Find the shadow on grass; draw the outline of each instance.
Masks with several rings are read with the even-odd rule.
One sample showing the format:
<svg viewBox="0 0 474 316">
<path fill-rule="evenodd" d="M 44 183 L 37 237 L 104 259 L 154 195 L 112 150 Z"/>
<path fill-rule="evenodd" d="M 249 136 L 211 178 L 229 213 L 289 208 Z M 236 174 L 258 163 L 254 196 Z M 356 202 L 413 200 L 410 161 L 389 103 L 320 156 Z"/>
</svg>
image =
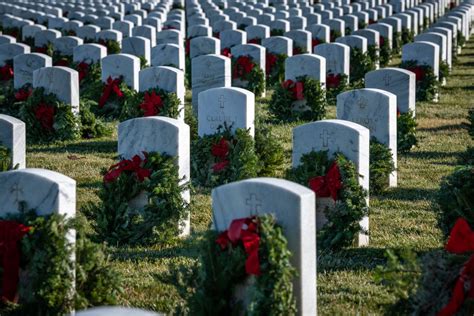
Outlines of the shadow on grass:
<svg viewBox="0 0 474 316">
<path fill-rule="evenodd" d="M 424 159 L 441 159 L 454 158 L 459 156 L 459 153 L 455 152 L 449 152 L 429 151 L 420 151 L 418 152 L 412 152 L 406 153 L 405 152 L 404 157 L 408 158 L 419 159 L 423 160 Z"/>
<path fill-rule="evenodd" d="M 117 147 L 117 141 L 79 141 L 81 142 L 67 143 L 57 143 L 45 146 L 42 145 L 28 148 L 28 152 L 35 153 L 35 152 L 46 153 L 62 153 L 66 152 L 83 153 L 89 153 L 93 152 L 98 153 L 116 153 Z"/>
<path fill-rule="evenodd" d="M 427 127 L 419 128 L 416 130 L 420 131 L 431 132 L 436 132 L 450 130 L 460 129 L 464 128 L 462 124 L 447 124 L 449 125 L 445 125 L 434 127 Z"/>
<path fill-rule="evenodd" d="M 385 200 L 398 200 L 407 201 L 428 200 L 432 200 L 435 195 L 436 195 L 437 191 L 436 189 L 416 188 L 404 188 L 399 187 L 395 188 L 392 188 L 385 192 L 381 195 L 376 196 L 378 200 L 382 201 Z"/>
<path fill-rule="evenodd" d="M 102 182 L 100 181 L 93 181 L 89 182 L 83 182 L 77 183 L 77 188 L 85 189 L 89 189 L 93 190 L 96 189 L 100 189 L 102 186 Z"/>
</svg>

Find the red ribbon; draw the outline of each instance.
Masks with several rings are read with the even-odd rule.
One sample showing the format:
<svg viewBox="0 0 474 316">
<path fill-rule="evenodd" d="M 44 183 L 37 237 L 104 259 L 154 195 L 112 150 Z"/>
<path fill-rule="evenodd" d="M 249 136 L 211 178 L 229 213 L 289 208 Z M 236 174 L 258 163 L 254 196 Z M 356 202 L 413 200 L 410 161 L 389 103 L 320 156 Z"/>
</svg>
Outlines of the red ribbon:
<svg viewBox="0 0 474 316">
<path fill-rule="evenodd" d="M 300 47 L 296 46 L 293 48 L 293 55 L 298 55 L 303 53 L 302 49 Z"/>
<path fill-rule="evenodd" d="M 140 104 L 140 108 L 143 110 L 145 118 L 146 117 L 159 115 L 160 112 L 163 107 L 163 102 L 160 96 L 155 93 L 154 89 L 151 93 L 145 92 L 144 97 L 144 101 Z"/>
<path fill-rule="evenodd" d="M 82 62 L 77 65 L 77 70 L 79 74 L 79 82 L 80 82 L 86 78 L 88 74 L 90 69 L 89 70 L 90 65 L 89 64 L 85 62 Z"/>
<path fill-rule="evenodd" d="M 13 68 L 11 65 L 7 64 L 3 65 L 5 66 L 0 67 L 0 81 L 7 81 L 13 79 L 14 71 L 13 73 Z"/>
<path fill-rule="evenodd" d="M 229 159 L 228 161 L 228 157 L 230 150 L 230 145 L 229 141 L 222 137 L 219 141 L 218 143 L 212 145 L 211 150 L 211 155 L 218 159 L 219 161 L 212 166 L 213 171 L 215 172 L 219 172 L 227 168 L 230 163 Z"/>
<path fill-rule="evenodd" d="M 3 272 L 2 279 L 2 300 L 6 300 L 11 302 L 15 301 L 19 279 L 21 249 L 17 243 L 28 233 L 31 228 L 22 224 L 12 221 L 0 221 L 0 258 L 2 258 L 2 266 Z"/>
<path fill-rule="evenodd" d="M 315 192 L 317 197 L 332 197 L 335 202 L 337 199 L 338 193 L 342 186 L 341 176 L 339 168 L 336 162 L 333 162 L 325 176 L 321 176 L 315 177 L 309 180 L 309 187 Z"/>
<path fill-rule="evenodd" d="M 237 60 L 234 68 L 233 77 L 235 79 L 242 79 L 248 74 L 252 71 L 255 66 L 255 64 L 249 56 L 240 56 Z"/>
<path fill-rule="evenodd" d="M 294 82 L 294 81 L 289 79 L 282 83 L 283 88 L 284 88 L 292 93 L 293 99 L 298 100 L 304 100 L 304 86 L 303 82 Z"/>
<path fill-rule="evenodd" d="M 42 46 L 44 47 L 37 47 L 35 48 L 36 52 L 40 53 L 47 54 L 47 46 Z"/>
<path fill-rule="evenodd" d="M 379 36 L 379 46 L 382 47 L 384 45 L 385 41 L 385 37 L 381 36 Z"/>
<path fill-rule="evenodd" d="M 250 44 L 256 44 L 260 45 L 261 43 L 261 39 L 257 37 L 252 39 L 251 39 L 247 42 Z"/>
<path fill-rule="evenodd" d="M 312 41 L 312 46 L 313 48 L 318 45 L 322 43 L 321 42 L 318 38 L 313 38 Z"/>
<path fill-rule="evenodd" d="M 338 88 L 341 82 L 341 78 L 340 74 L 335 74 L 329 73 L 326 77 L 326 87 L 329 89 Z"/>
<path fill-rule="evenodd" d="M 42 102 L 34 109 L 34 114 L 36 118 L 39 122 L 43 129 L 47 130 L 48 131 L 52 131 L 53 129 L 55 112 L 55 108 L 52 106 Z"/>
<path fill-rule="evenodd" d="M 232 57 L 231 50 L 230 48 L 225 48 L 221 51 L 221 55 L 231 58 Z"/>
<path fill-rule="evenodd" d="M 135 155 L 132 159 L 128 160 L 123 160 L 118 163 L 111 166 L 108 171 L 105 175 L 103 179 L 105 183 L 115 182 L 124 171 L 129 171 L 135 174 L 139 182 L 143 182 L 147 178 L 151 177 L 151 170 L 142 167 L 147 163 L 147 153 L 142 153 L 146 156 L 143 160 L 139 155 Z"/>
<path fill-rule="evenodd" d="M 192 40 L 188 38 L 187 40 L 186 38 L 185 45 L 185 54 L 188 55 L 190 54 L 190 40 Z"/>
<path fill-rule="evenodd" d="M 460 275 L 454 287 L 451 299 L 448 304 L 437 313 L 437 316 L 448 316 L 455 315 L 461 307 L 466 299 L 466 291 L 467 293 L 467 298 L 474 299 L 474 255 L 472 255 L 463 267 L 460 273 Z M 451 232 L 446 248 L 447 251 L 456 254 L 461 254 L 467 252 L 474 252 L 474 233 L 465 219 L 459 218 L 455 224 Z"/>
<path fill-rule="evenodd" d="M 275 54 L 269 53 L 267 53 L 266 56 L 266 73 L 267 75 L 271 73 L 278 60 L 278 58 Z"/>
<path fill-rule="evenodd" d="M 241 241 L 247 255 L 247 258 L 245 264 L 246 273 L 249 275 L 260 275 L 261 273 L 258 253 L 260 237 L 258 234 L 258 225 L 256 217 L 252 217 L 248 218 L 245 218 L 233 220 L 228 229 L 220 234 L 215 242 L 220 245 L 221 249 L 224 250 L 228 248 L 229 244 L 235 246 Z"/>
<path fill-rule="evenodd" d="M 109 98 L 111 93 L 114 92 L 118 98 L 122 98 L 123 96 L 123 92 L 121 91 L 119 86 L 122 81 L 120 78 L 113 79 L 111 78 L 113 77 L 109 76 L 104 87 L 102 95 L 100 98 L 99 103 L 99 107 L 102 108 L 108 100 Z"/>
<path fill-rule="evenodd" d="M 27 89 L 23 89 L 21 88 L 15 92 L 14 96 L 16 100 L 17 101 L 22 102 L 20 101 L 25 101 L 30 97 L 32 93 L 32 89 L 31 88 Z"/>
<path fill-rule="evenodd" d="M 408 68 L 407 70 L 411 71 L 411 72 L 415 73 L 416 77 L 416 81 L 420 81 L 424 79 L 425 75 L 425 72 L 423 68 L 419 66 L 415 66 L 415 67 Z"/>
</svg>

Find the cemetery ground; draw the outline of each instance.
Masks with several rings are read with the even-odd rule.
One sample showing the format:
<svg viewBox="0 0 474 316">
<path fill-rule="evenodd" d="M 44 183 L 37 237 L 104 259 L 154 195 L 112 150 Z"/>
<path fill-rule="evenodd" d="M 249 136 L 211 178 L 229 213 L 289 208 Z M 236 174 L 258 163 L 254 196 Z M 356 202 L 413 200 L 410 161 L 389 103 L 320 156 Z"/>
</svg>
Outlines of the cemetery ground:
<svg viewBox="0 0 474 316">
<path fill-rule="evenodd" d="M 370 196 L 370 246 L 366 248 L 351 248 L 335 253 L 318 253 L 318 313 L 324 315 L 347 314 L 384 314 L 397 302 L 397 297 L 389 286 L 374 281 L 376 266 L 386 264 L 385 249 L 414 248 L 418 254 L 442 248 L 444 242 L 433 211 L 435 198 L 442 178 L 452 172 L 456 166 L 460 153 L 464 151 L 471 141 L 463 125 L 466 120 L 468 110 L 474 103 L 474 40 L 471 40 L 460 55 L 446 86 L 441 88 L 440 103 L 417 103 L 417 115 L 419 146 L 409 153 L 399 155 L 398 168 L 399 185 L 380 196 Z M 210 190 L 195 187 L 191 207 L 191 220 L 193 232 L 191 237 L 168 247 L 116 247 L 109 245 L 113 264 L 124 280 L 124 290 L 119 299 L 119 304 L 172 313 L 186 312 L 188 295 L 192 289 L 192 274 L 198 263 L 201 237 L 211 224 L 211 205 Z M 115 133 L 112 137 L 85 141 L 29 146 L 27 152 L 27 163 L 29 167 L 50 169 L 64 174 L 77 181 L 78 211 L 87 203 L 98 201 L 97 193 L 102 181 L 100 171 L 115 162 L 117 145 Z M 285 146 L 285 166 L 290 167 L 292 127 L 302 123 L 283 124 L 268 122 L 266 108 L 271 96 L 271 91 L 264 100 L 256 101 L 257 118 L 272 125 L 273 132 Z M 335 106 L 329 106 L 328 118 L 335 118 Z"/>
</svg>

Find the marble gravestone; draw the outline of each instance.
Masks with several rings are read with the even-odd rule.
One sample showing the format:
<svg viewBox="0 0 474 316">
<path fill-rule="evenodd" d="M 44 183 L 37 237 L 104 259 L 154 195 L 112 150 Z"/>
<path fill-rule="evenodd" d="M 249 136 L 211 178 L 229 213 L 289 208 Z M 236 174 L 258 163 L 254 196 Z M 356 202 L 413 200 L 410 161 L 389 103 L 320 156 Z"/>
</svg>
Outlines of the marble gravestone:
<svg viewBox="0 0 474 316">
<path fill-rule="evenodd" d="M 47 29 L 47 30 L 36 32 L 34 35 L 34 46 L 38 48 L 43 47 L 49 44 L 49 43 L 53 43 L 57 38 L 61 37 L 61 33 L 59 31 L 55 30 Z"/>
<path fill-rule="evenodd" d="M 33 88 L 44 88 L 46 93 L 52 93 L 61 101 L 67 104 L 71 105 L 73 114 L 79 115 L 79 83 L 78 72 L 67 67 L 57 66 L 49 67 L 37 69 L 33 73 Z"/>
<path fill-rule="evenodd" d="M 151 49 L 150 40 L 147 38 L 139 36 L 131 36 L 133 37 L 128 37 L 122 40 L 122 48 L 121 52 L 125 54 L 130 54 L 140 58 L 141 57 L 145 59 L 148 66 L 151 61 Z"/>
<path fill-rule="evenodd" d="M 262 45 L 266 50 L 266 54 L 272 53 L 270 54 L 285 55 L 291 58 L 293 51 L 293 42 L 290 38 L 282 36 L 273 36 L 262 40 Z"/>
<path fill-rule="evenodd" d="M 415 61 L 419 65 L 427 65 L 431 67 L 436 78 L 439 78 L 439 51 L 440 49 L 438 45 L 428 42 L 421 41 L 419 42 L 410 43 L 402 46 L 402 61 Z"/>
<path fill-rule="evenodd" d="M 177 157 L 179 176 L 183 184 L 190 181 L 190 131 L 189 126 L 182 121 L 166 117 L 154 116 L 131 119 L 120 123 L 118 127 L 118 152 L 119 156 L 125 159 L 130 159 L 136 155 L 143 155 L 142 152 L 157 152 L 171 156 Z M 188 215 L 180 225 L 181 236 L 186 236 L 190 234 L 190 219 Z M 130 201 L 130 204 L 138 207 L 142 207 L 147 204 L 147 196 L 141 193 L 134 201 Z M 183 194 L 183 198 L 188 204 L 190 201 L 190 193 L 188 188 Z"/>
<path fill-rule="evenodd" d="M 238 45 L 245 44 L 247 41 L 247 33 L 241 30 L 225 30 L 220 33 L 221 49 L 221 50 L 225 48 L 231 48 Z"/>
<path fill-rule="evenodd" d="M 194 112 L 197 113 L 198 101 L 198 97 L 199 93 L 210 88 L 223 87 L 231 87 L 231 62 L 230 58 L 213 54 L 215 55 L 205 55 L 197 57 L 192 60 L 192 103 Z"/>
<path fill-rule="evenodd" d="M 26 169 L 9 171 L 0 173 L 0 218 L 9 213 L 15 214 L 19 212 L 21 207 L 20 202 L 25 202 L 28 209 L 34 209 L 39 216 L 44 216 L 54 213 L 64 215 L 68 218 L 74 218 L 76 211 L 76 181 L 62 174 L 53 171 L 42 169 Z"/>
<path fill-rule="evenodd" d="M 101 78 L 102 82 L 106 82 L 109 77 L 113 79 L 121 77 L 128 87 L 132 88 L 133 90 L 138 91 L 139 86 L 139 82 L 138 73 L 140 69 L 140 61 L 138 57 L 128 54 L 115 54 L 113 55 L 108 55 L 102 59 L 102 69 Z"/>
<path fill-rule="evenodd" d="M 313 41 L 315 39 L 328 43 L 330 42 L 330 27 L 326 25 L 322 24 L 312 24 L 307 27 L 307 30 L 311 32 Z"/>
<path fill-rule="evenodd" d="M 233 87 L 222 87 L 209 89 L 200 93 L 198 99 L 198 135 L 201 137 L 205 135 L 211 135 L 216 133 L 219 127 L 229 126 L 234 131 L 239 128 L 251 131 L 250 134 L 253 138 L 255 131 L 254 125 L 255 115 L 255 97 L 253 93 L 245 89 Z"/>
<path fill-rule="evenodd" d="M 311 53 L 312 49 L 312 37 L 311 32 L 304 30 L 292 30 L 287 32 L 286 32 L 284 36 L 292 39 L 293 41 L 293 51 L 298 50 L 299 53 Z"/>
<path fill-rule="evenodd" d="M 344 44 L 338 43 L 328 43 L 317 45 L 314 49 L 314 54 L 324 57 L 326 61 L 326 74 L 343 74 L 347 76 L 347 81 L 349 80 L 350 70 L 350 47 Z"/>
<path fill-rule="evenodd" d="M 355 122 L 368 128 L 371 136 L 381 143 L 386 145 L 391 151 L 395 168 L 397 168 L 397 122 L 396 95 L 380 89 L 365 88 L 361 89 L 353 90 L 342 93 L 337 96 L 337 118 L 343 120 Z M 394 171 L 387 180 L 390 187 L 397 187 L 397 171 Z"/>
<path fill-rule="evenodd" d="M 264 47 L 260 45 L 254 44 L 245 44 L 241 45 L 235 46 L 231 49 L 232 56 L 237 59 L 242 56 L 246 56 L 250 57 L 255 64 L 260 67 L 264 74 L 266 70 L 266 51 Z M 249 82 L 245 82 L 237 78 L 232 78 L 232 85 L 238 87 L 247 88 Z M 261 96 L 265 96 L 265 89 L 264 91 Z"/>
<path fill-rule="evenodd" d="M 159 44 L 152 48 L 151 53 L 151 66 L 171 66 L 179 69 L 185 71 L 185 58 L 184 49 L 180 46 L 176 44 Z"/>
<path fill-rule="evenodd" d="M 212 189 L 213 226 L 216 231 L 221 232 L 228 229 L 233 220 L 256 215 L 273 214 L 277 222 L 282 228 L 288 243 L 288 248 L 292 254 L 291 263 L 296 269 L 298 274 L 293 281 L 298 315 L 317 315 L 316 260 L 315 199 L 313 191 L 298 184 L 283 179 L 267 178 L 255 178 L 231 183 Z"/>
<path fill-rule="evenodd" d="M 203 55 L 214 54 L 219 55 L 221 50 L 221 45 L 220 40 L 213 37 L 200 36 L 195 38 L 191 39 L 190 44 L 190 59 Z"/>
<path fill-rule="evenodd" d="M 165 314 L 142 310 L 142 309 L 111 306 L 104 306 L 102 307 L 97 307 L 89 308 L 85 310 L 76 312 L 76 316 L 165 316 Z"/>
<path fill-rule="evenodd" d="M 45 67 L 52 67 L 52 58 L 47 55 L 39 53 L 30 53 L 28 54 L 23 54 L 15 56 L 13 63 L 15 71 L 14 76 L 14 88 L 17 89 L 22 88 L 26 84 L 33 84 L 33 72 L 38 69 Z"/>
<path fill-rule="evenodd" d="M 102 45 L 98 44 L 84 44 L 78 46 L 74 48 L 73 55 L 73 61 L 78 63 L 83 62 L 90 64 L 100 63 L 102 59 L 107 55 L 107 48 Z"/>
<path fill-rule="evenodd" d="M 0 114 L 0 145 L 5 147 L 9 149 L 11 153 L 11 157 L 12 163 L 10 168 L 15 168 L 22 169 L 26 168 L 26 136 L 25 123 L 13 117 L 6 115 Z"/>
<path fill-rule="evenodd" d="M 416 95 L 416 77 L 413 72 L 400 68 L 394 68 L 389 67 L 368 72 L 365 76 L 365 88 L 372 88 L 384 90 L 396 95 L 397 99 L 397 110 L 402 113 L 406 113 L 410 111 L 415 115 Z"/>
<path fill-rule="evenodd" d="M 25 44 L 15 43 L 6 43 L 8 44 L 4 44 L 0 45 L 0 66 L 4 66 L 7 61 L 10 61 L 14 59 L 14 57 L 22 54 L 26 54 L 30 53 L 30 48 L 29 46 Z M 15 70 L 14 66 L 13 64 L 13 67 Z"/>
<path fill-rule="evenodd" d="M 3 44 L 12 43 L 16 43 L 16 38 L 13 37 L 8 35 L 1 35 L 0 33 L 0 45 Z"/>
<path fill-rule="evenodd" d="M 175 93 L 180 101 L 179 114 L 179 119 L 184 120 L 185 115 L 184 110 L 185 93 L 184 72 L 173 67 L 161 66 L 154 67 L 149 67 L 144 69 L 139 72 L 139 91 L 142 92 L 154 88 L 159 88 L 171 93 Z"/>
<path fill-rule="evenodd" d="M 293 129 L 293 143 L 292 166 L 296 167 L 300 165 L 302 156 L 313 151 L 327 151 L 330 158 L 333 154 L 341 152 L 348 160 L 354 163 L 357 174 L 359 174 L 359 183 L 367 193 L 367 201 L 368 203 L 369 179 L 370 133 L 366 127 L 349 121 L 333 119 L 334 120 L 324 120 L 313 122 L 298 126 Z M 331 197 L 325 198 L 316 196 L 316 226 L 319 231 L 327 222 L 325 213 L 326 206 L 330 209 L 334 208 L 334 201 Z M 369 236 L 367 233 L 369 229 L 369 218 L 365 217 L 360 221 L 361 231 L 357 237 L 357 242 L 358 246 L 367 246 L 369 243 Z"/>
<path fill-rule="evenodd" d="M 285 80 L 291 80 L 296 81 L 298 77 L 306 76 L 318 80 L 324 87 L 326 79 L 326 61 L 323 57 L 313 54 L 302 54 L 290 57 L 285 60 Z"/>
<path fill-rule="evenodd" d="M 56 52 L 64 56 L 73 56 L 73 54 L 74 48 L 78 46 L 83 44 L 83 40 L 81 38 L 73 36 L 64 36 L 57 38 L 53 43 L 55 53 Z"/>
</svg>

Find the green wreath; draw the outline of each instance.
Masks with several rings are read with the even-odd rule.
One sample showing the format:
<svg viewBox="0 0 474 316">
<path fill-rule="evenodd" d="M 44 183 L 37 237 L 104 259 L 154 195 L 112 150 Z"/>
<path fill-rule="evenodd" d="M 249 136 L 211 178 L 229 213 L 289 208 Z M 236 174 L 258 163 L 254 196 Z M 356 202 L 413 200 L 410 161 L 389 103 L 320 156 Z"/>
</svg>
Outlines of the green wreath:
<svg viewBox="0 0 474 316">
<path fill-rule="evenodd" d="M 449 76 L 449 66 L 446 61 L 440 60 L 439 63 L 439 81 L 442 82 Z"/>
<path fill-rule="evenodd" d="M 304 76 L 296 78 L 297 83 L 302 83 L 304 88 L 303 89 L 304 100 L 306 101 L 304 109 L 294 109 L 292 103 L 296 100 L 294 92 L 284 87 L 284 85 L 278 85 L 275 89 L 270 102 L 269 109 L 273 116 L 282 121 L 311 120 L 311 121 L 324 119 L 326 115 L 326 94 L 319 81 L 309 77 Z"/>
<path fill-rule="evenodd" d="M 21 262 L 20 267 L 27 272 L 27 279 L 20 277 L 19 290 L 20 304 L 8 303 L 0 306 L 0 314 L 8 316 L 33 315 L 59 315 L 68 314 L 73 308 L 82 309 L 92 306 L 117 304 L 119 293 L 123 292 L 121 285 L 122 281 L 116 270 L 111 268 L 109 257 L 104 253 L 105 247 L 90 242 L 85 233 L 85 224 L 78 219 L 72 220 L 65 219 L 64 215 L 54 214 L 46 216 L 38 216 L 34 210 L 27 210 L 26 204 L 22 202 L 20 213 L 13 215 L 8 215 L 4 220 L 15 221 L 26 226 L 31 227 L 28 233 L 22 239 L 20 243 L 21 251 Z M 76 230 L 76 239 L 75 250 L 71 245 L 67 237 L 72 228 Z M 75 252 L 75 260 L 70 260 Z M 74 267 L 76 272 L 74 277 Z"/>
<path fill-rule="evenodd" d="M 118 54 L 121 52 L 121 47 L 119 42 L 115 40 L 107 39 L 100 39 L 99 41 L 98 39 L 98 44 L 100 44 L 106 47 L 107 49 L 107 55 Z"/>
<path fill-rule="evenodd" d="M 51 57 L 53 56 L 54 52 L 54 47 L 52 43 L 50 42 L 49 42 L 41 47 L 36 47 L 35 46 L 34 51 L 38 53 L 42 53 L 47 55 Z M 34 40 L 33 41 L 34 43 Z"/>
<path fill-rule="evenodd" d="M 439 83 L 430 66 L 426 65 L 418 65 L 416 60 L 409 60 L 408 61 L 404 61 L 400 64 L 400 68 L 404 68 L 413 72 L 416 74 L 416 101 L 432 101 L 438 93 L 439 89 Z"/>
<path fill-rule="evenodd" d="M 21 88 L 17 90 L 14 89 L 12 84 L 7 84 L 5 85 L 0 85 L 0 113 L 16 117 L 18 117 L 20 108 L 19 102 L 27 99 L 31 89 L 31 85 L 27 84 Z"/>
<path fill-rule="evenodd" d="M 22 31 L 20 28 L 16 27 L 7 27 L 2 30 L 4 35 L 8 35 L 13 37 L 19 42 L 21 41 L 22 37 Z"/>
<path fill-rule="evenodd" d="M 246 89 L 254 93 L 256 97 L 261 96 L 265 89 L 265 75 L 259 65 L 254 62 L 250 56 L 240 56 L 236 58 L 232 57 L 232 76 L 233 80 L 238 79 L 246 83 Z M 238 62 L 243 59 L 246 59 L 252 64 L 250 72 L 246 72 Z"/>
<path fill-rule="evenodd" d="M 404 28 L 402 29 L 401 40 L 403 45 L 414 42 L 414 31 L 412 31 L 406 28 Z"/>
<path fill-rule="evenodd" d="M 285 31 L 282 29 L 271 29 L 270 34 L 271 37 L 278 36 L 284 36 Z M 245 26 L 244 28 L 241 30 L 245 30 Z"/>
<path fill-rule="evenodd" d="M 0 140 L 0 172 L 8 171 L 11 170 L 12 165 L 12 161 L 11 154 L 12 154 L 10 149 L 2 145 L 2 143 Z M 16 169 L 18 167 L 16 166 L 12 169 Z"/>
<path fill-rule="evenodd" d="M 258 252 L 261 274 L 257 276 L 250 276 L 255 281 L 246 287 L 246 293 L 248 293 L 248 305 L 244 306 L 242 301 L 235 301 L 234 292 L 236 286 L 246 281 L 249 276 L 246 271 L 245 263 L 246 259 L 246 253 L 242 243 L 235 245 L 230 244 L 224 251 L 216 241 L 220 235 L 216 232 L 208 232 L 201 253 L 201 264 L 199 273 L 196 279 L 196 292 L 191 300 L 191 311 L 198 315 L 296 315 L 296 305 L 292 282 L 297 273 L 290 261 L 291 253 L 288 249 L 287 242 L 281 227 L 277 225 L 273 215 L 264 215 L 256 218 L 258 234 L 260 238 Z"/>
<path fill-rule="evenodd" d="M 398 55 L 399 53 L 400 55 L 402 44 L 402 36 L 401 32 L 394 32 L 393 35 L 393 43 L 392 45 L 393 53 Z"/>
<path fill-rule="evenodd" d="M 347 90 L 349 85 L 348 84 L 348 77 L 347 75 L 342 73 L 343 74 L 328 74 L 326 77 L 326 96 L 327 104 L 330 105 L 336 105 L 337 101 L 337 95 Z M 333 76 L 334 80 L 339 81 L 337 85 L 333 86 L 328 82 L 329 75 Z"/>
<path fill-rule="evenodd" d="M 81 95 L 81 99 L 86 101 L 90 103 L 92 112 L 96 115 L 100 117 L 104 117 L 106 119 L 116 119 L 120 117 L 123 108 L 127 102 L 135 97 L 136 91 L 128 87 L 122 78 L 117 78 L 120 82 L 118 86 L 123 95 L 122 97 L 118 97 L 114 92 L 111 92 L 109 97 L 103 106 L 99 106 L 100 99 L 105 89 L 107 84 L 101 81 L 94 81 L 89 83 L 84 91 L 85 93 Z"/>
<path fill-rule="evenodd" d="M 190 187 L 187 183 L 181 184 L 176 159 L 168 155 L 155 152 L 145 153 L 145 159 L 136 156 L 129 160 L 121 160 L 117 165 L 113 165 L 109 170 L 103 170 L 104 181 L 98 195 L 101 201 L 98 205 L 88 204 L 84 210 L 87 216 L 92 220 L 94 229 L 100 240 L 113 244 L 141 244 L 164 243 L 169 244 L 176 241 L 182 229 L 182 222 L 189 214 L 188 204 L 181 195 Z M 128 204 L 143 192 L 147 197 L 148 203 L 140 210 Z M 129 166 L 123 170 L 124 164 Z"/>
<path fill-rule="evenodd" d="M 79 74 L 79 78 L 80 94 L 81 98 L 88 95 L 88 91 L 94 87 L 94 84 L 99 84 L 101 76 L 101 69 L 100 62 L 92 63 L 91 64 L 84 62 L 72 62 L 70 68 L 77 70 Z"/>
<path fill-rule="evenodd" d="M 334 30 L 330 30 L 330 42 L 336 42 L 336 39 L 342 36 L 341 32 Z"/>
<path fill-rule="evenodd" d="M 37 143 L 55 141 L 75 140 L 81 137 L 88 138 L 105 136 L 111 134 L 111 130 L 106 127 L 100 120 L 97 120 L 94 114 L 90 112 L 90 103 L 84 101 L 80 105 L 80 116 L 73 115 L 71 106 L 58 100 L 54 94 L 45 94 L 44 88 L 35 88 L 31 95 L 26 101 L 21 102 L 20 115 L 27 128 L 27 139 L 32 142 Z"/>
<path fill-rule="evenodd" d="M 285 68 L 285 60 L 289 57 L 285 54 L 277 54 L 267 53 L 266 64 L 266 84 L 267 88 L 272 87 L 278 84 L 284 80 Z"/>
<path fill-rule="evenodd" d="M 375 45 L 368 45 L 367 49 L 367 53 L 373 63 L 376 63 L 380 61 L 379 53 L 380 49 Z"/>
<path fill-rule="evenodd" d="M 370 178 L 370 194 L 378 194 L 383 193 L 389 186 L 388 181 L 391 173 L 396 170 L 395 167 L 392 153 L 389 147 L 379 142 L 373 137 L 370 142 L 370 164 L 369 168 Z"/>
<path fill-rule="evenodd" d="M 363 53 L 362 50 L 356 47 L 351 47 L 350 52 L 350 82 L 358 81 L 362 81 L 364 78 L 366 73 L 370 71 L 375 69 L 375 62 L 371 58 L 367 52 Z"/>
<path fill-rule="evenodd" d="M 464 47 L 466 42 L 466 39 L 463 34 L 461 30 L 460 32 L 458 29 L 457 34 L 457 47 L 460 48 Z"/>
<path fill-rule="evenodd" d="M 414 116 L 413 112 L 411 111 L 405 113 L 399 113 L 397 120 L 397 148 L 398 152 L 407 152 L 411 150 L 415 146 L 419 143 L 416 136 L 416 131 L 417 123 Z"/>
<path fill-rule="evenodd" d="M 72 60 L 72 56 L 64 55 L 57 51 L 54 51 L 53 54 L 52 59 L 54 67 L 55 66 L 62 66 L 71 68 Z"/>
<path fill-rule="evenodd" d="M 380 41 L 381 43 L 379 53 L 379 58 L 380 66 L 381 68 L 386 67 L 389 63 L 392 57 L 392 52 L 389 45 L 389 39 L 384 37 L 380 36 Z"/>
<path fill-rule="evenodd" d="M 154 89 L 152 88 L 144 92 L 135 93 L 133 96 L 124 103 L 120 116 L 120 120 L 124 121 L 132 118 L 148 116 L 163 116 L 177 119 L 180 113 L 180 109 L 179 109 L 181 102 L 175 93 L 171 93 L 159 88 Z"/>
<path fill-rule="evenodd" d="M 330 158 L 327 151 L 311 151 L 310 153 L 304 154 L 301 158 L 299 166 L 288 171 L 287 178 L 290 180 L 308 187 L 311 178 L 325 175 L 333 163 L 337 163 L 341 176 L 342 187 L 339 191 L 334 210 L 325 209 L 325 214 L 328 221 L 318 234 L 317 240 L 319 245 L 324 248 L 328 248 L 339 249 L 353 244 L 356 237 L 361 230 L 359 222 L 368 214 L 368 207 L 366 201 L 367 193 L 359 184 L 359 177 L 356 171 L 354 164 L 338 152 Z"/>
</svg>

